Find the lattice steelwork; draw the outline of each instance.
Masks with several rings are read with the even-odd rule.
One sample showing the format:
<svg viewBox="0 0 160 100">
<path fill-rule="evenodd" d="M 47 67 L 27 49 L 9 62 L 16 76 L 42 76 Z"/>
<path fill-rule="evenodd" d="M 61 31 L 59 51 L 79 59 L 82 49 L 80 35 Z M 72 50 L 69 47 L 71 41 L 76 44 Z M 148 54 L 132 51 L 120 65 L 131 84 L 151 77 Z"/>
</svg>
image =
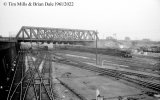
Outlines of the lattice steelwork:
<svg viewBox="0 0 160 100">
<path fill-rule="evenodd" d="M 97 32 L 93 30 L 85 30 L 73 29 L 69 29 L 55 28 L 51 28 L 39 27 L 35 27 L 23 26 L 18 33 L 16 37 L 18 41 L 37 41 L 41 42 L 46 41 L 50 42 L 59 41 L 84 41 L 82 42 L 87 41 L 95 41 L 97 37 L 98 40 Z"/>
</svg>

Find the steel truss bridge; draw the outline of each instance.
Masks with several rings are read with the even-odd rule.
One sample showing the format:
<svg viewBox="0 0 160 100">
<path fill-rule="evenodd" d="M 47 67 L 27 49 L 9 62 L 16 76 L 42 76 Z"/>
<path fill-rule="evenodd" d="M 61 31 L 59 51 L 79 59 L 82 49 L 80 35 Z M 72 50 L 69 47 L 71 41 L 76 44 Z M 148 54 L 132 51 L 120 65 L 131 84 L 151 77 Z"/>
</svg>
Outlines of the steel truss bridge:
<svg viewBox="0 0 160 100">
<path fill-rule="evenodd" d="M 49 42 L 56 43 L 75 43 L 79 42 L 77 43 L 84 42 L 93 42 L 99 39 L 97 35 L 97 31 L 92 30 L 88 30 L 72 29 L 55 28 L 38 27 L 22 26 L 17 35 L 16 38 L 18 42 L 46 42 L 51 43 Z"/>
</svg>

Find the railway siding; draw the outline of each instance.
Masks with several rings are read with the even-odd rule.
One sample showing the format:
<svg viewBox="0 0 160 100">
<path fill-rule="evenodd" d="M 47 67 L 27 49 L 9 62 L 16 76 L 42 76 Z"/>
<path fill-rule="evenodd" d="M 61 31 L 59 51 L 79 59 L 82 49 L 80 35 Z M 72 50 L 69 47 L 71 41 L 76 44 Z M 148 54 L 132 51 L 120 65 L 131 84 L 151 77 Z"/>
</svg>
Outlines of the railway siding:
<svg viewBox="0 0 160 100">
<path fill-rule="evenodd" d="M 56 54 L 54 55 L 62 57 L 62 59 L 58 59 L 57 57 L 58 62 L 66 64 L 68 64 L 81 68 L 89 70 L 96 72 L 103 73 L 103 75 L 107 75 L 118 78 L 131 82 L 144 87 L 147 88 L 153 89 L 155 91 L 160 93 L 160 84 L 158 84 L 158 85 L 151 82 L 142 81 L 137 79 L 133 79 L 133 78 L 122 75 L 125 73 L 123 71 L 123 73 L 120 71 L 115 70 L 111 70 L 100 68 L 99 68 L 95 66 L 80 62 L 81 61 L 72 60 L 74 59 L 68 58 L 67 57 L 60 55 L 56 55 Z M 128 73 L 132 75 L 134 74 L 132 73 L 126 72 Z"/>
</svg>

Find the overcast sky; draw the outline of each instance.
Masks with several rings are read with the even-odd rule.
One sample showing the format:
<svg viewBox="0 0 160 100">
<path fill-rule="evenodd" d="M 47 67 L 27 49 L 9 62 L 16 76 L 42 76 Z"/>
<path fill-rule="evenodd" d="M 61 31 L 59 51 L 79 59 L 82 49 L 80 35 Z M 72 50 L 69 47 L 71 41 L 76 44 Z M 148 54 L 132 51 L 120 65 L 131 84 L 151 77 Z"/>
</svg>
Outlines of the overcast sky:
<svg viewBox="0 0 160 100">
<path fill-rule="evenodd" d="M 4 2 L 6 2 L 10 1 L 14 2 L 19 1 L 17 0 L 0 0 L 0 34 L 3 36 L 7 36 L 16 34 L 20 30 L 21 26 L 34 26 L 45 27 L 64 28 L 83 29 L 96 30 L 99 32 L 99 36 L 100 38 L 104 38 L 107 36 L 112 36 L 115 32 L 117 40 L 118 39 L 124 39 L 124 37 L 128 36 L 132 39 L 137 39 L 148 38 L 152 40 L 160 40 L 160 0 L 24 0 L 26 2 L 34 2 L 32 1 L 39 2 L 43 2 L 47 1 L 48 2 L 63 1 L 74 2 L 74 6 L 72 7 L 54 7 L 56 6 L 48 7 L 19 7 L 3 6 Z"/>
</svg>

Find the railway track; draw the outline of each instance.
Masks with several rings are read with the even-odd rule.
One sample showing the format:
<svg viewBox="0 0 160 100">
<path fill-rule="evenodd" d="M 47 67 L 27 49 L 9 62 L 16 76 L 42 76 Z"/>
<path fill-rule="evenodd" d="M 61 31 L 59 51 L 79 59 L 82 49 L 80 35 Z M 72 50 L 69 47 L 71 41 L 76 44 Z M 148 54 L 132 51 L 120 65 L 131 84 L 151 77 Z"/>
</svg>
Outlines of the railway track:
<svg viewBox="0 0 160 100">
<path fill-rule="evenodd" d="M 108 55 L 105 57 L 106 56 L 101 56 L 101 58 L 107 60 L 111 62 L 113 62 L 117 64 L 123 65 L 124 64 L 127 66 L 129 66 L 135 69 L 137 68 L 142 70 L 146 70 L 147 69 L 153 71 L 154 70 L 154 67 L 156 62 L 154 61 L 149 60 L 153 63 L 150 63 L 147 61 L 145 60 L 134 56 L 131 58 L 116 57 L 114 56 Z M 98 55 L 103 55 L 101 53 Z M 77 51 L 80 52 L 82 51 Z M 93 52 L 92 55 L 94 54 Z M 64 50 L 63 52 L 65 52 Z M 94 57 L 93 55 L 92 57 Z M 158 60 L 157 58 L 156 60 Z M 145 63 L 147 62 L 149 63 Z M 155 72 L 151 72 L 153 73 Z"/>
<path fill-rule="evenodd" d="M 26 51 L 24 50 L 22 50 L 18 52 L 17 60 L 16 63 L 17 61 L 15 71 L 13 77 L 10 87 L 7 98 L 7 100 L 18 99 L 16 100 L 20 99 L 20 97 L 22 94 L 22 85 L 24 85 L 20 82 L 21 83 L 17 83 L 22 79 L 20 78 L 16 77 L 20 75 L 21 78 L 23 73 L 22 70 L 24 70 L 19 67 L 22 66 L 23 68 L 24 64 L 24 55 Z M 20 84 L 18 86 L 15 84 Z M 20 73 L 18 73 L 19 70 Z M 16 94 L 16 96 L 13 95 Z M 17 79 L 19 80 L 16 80 Z"/>
<path fill-rule="evenodd" d="M 123 74 L 135 76 L 141 78 L 147 79 L 156 80 L 160 81 L 160 77 L 156 76 L 148 75 L 138 73 L 125 71 L 120 70 L 110 69 L 105 68 L 106 70 L 116 72 Z M 52 53 L 50 54 L 56 55 L 59 60 L 66 60 L 67 59 L 73 62 L 80 63 L 81 63 L 83 65 L 84 64 L 85 64 L 89 65 L 87 63 L 83 63 L 83 64 L 82 63 L 82 62 L 76 60 L 72 58 L 67 57 L 63 55 L 59 55 L 58 53 L 58 55 L 54 53 Z M 45 59 L 48 60 L 50 59 Z M 95 65 L 94 67 L 96 67 Z M 59 57 L 58 58 L 58 56 L 59 56 Z M 61 58 L 60 59 L 60 57 L 61 57 Z M 93 66 L 93 65 L 92 64 L 92 66 Z"/>
<path fill-rule="evenodd" d="M 160 93 L 160 84 L 158 83 L 151 82 L 143 80 L 138 79 L 125 76 L 125 74 L 130 75 L 134 75 L 140 77 L 147 77 L 147 78 L 151 76 L 140 74 L 129 72 L 115 70 L 109 69 L 99 68 L 93 65 L 91 65 L 75 60 L 76 59 L 67 58 L 61 55 L 58 55 L 54 54 L 55 56 L 56 59 L 57 57 L 57 62 L 61 63 L 66 64 L 72 65 L 80 68 L 88 70 L 99 73 L 99 75 L 106 76 L 104 75 L 114 77 L 120 79 L 125 80 L 132 83 L 142 86 L 142 87 L 150 89 L 159 93 Z M 159 76 L 158 78 L 156 77 L 152 77 L 150 78 L 154 79 L 152 78 L 159 79 Z"/>
<path fill-rule="evenodd" d="M 28 96 L 32 95 L 32 98 L 35 98 L 37 100 L 56 100 L 54 99 L 58 100 L 58 96 L 57 95 L 54 91 L 52 84 L 51 71 L 51 66 L 50 62 L 44 61 L 42 60 L 44 59 L 36 59 L 35 63 L 33 60 L 33 58 L 30 58 L 31 67 L 33 67 L 32 71 L 30 72 L 31 76 L 28 78 L 31 80 L 29 84 L 30 86 L 30 88 L 28 88 L 28 92 L 26 96 L 26 97 L 30 97 Z M 49 57 L 47 56 L 42 54 L 41 56 L 44 57 Z M 32 94 L 29 93 L 30 92 L 32 93 L 32 90 L 34 90 L 34 93 Z"/>
<path fill-rule="evenodd" d="M 160 78 L 158 77 L 146 75 L 137 73 L 129 72 L 125 71 L 121 71 L 112 69 L 107 69 L 99 68 L 93 65 L 89 65 L 85 63 L 83 63 L 74 59 L 74 60 L 70 58 L 65 57 L 61 55 L 56 55 L 55 53 L 58 62 L 71 65 L 81 68 L 89 70 L 96 72 L 100 73 L 98 74 L 104 76 L 106 75 L 118 78 L 118 79 L 122 79 L 136 84 L 140 85 L 140 86 L 154 90 L 158 92 L 160 92 L 160 84 L 154 82 L 150 82 L 145 80 L 142 80 L 138 79 L 125 76 L 126 75 L 136 76 L 140 78 L 148 78 L 153 79 L 160 80 Z M 47 58 L 46 60 L 48 60 Z"/>
<path fill-rule="evenodd" d="M 26 68 L 24 66 L 24 55 L 20 55 L 16 70 L 14 76 L 9 93 L 7 99 L 8 100 L 28 100 L 32 99 L 39 100 L 54 100 L 56 96 L 55 95 L 53 92 L 51 77 L 50 73 L 51 73 L 50 71 L 51 66 L 48 66 L 48 68 L 43 67 L 42 72 L 40 72 L 38 68 L 40 65 L 42 61 L 42 59 L 38 59 L 34 62 L 32 57 L 28 55 L 27 56 L 29 68 L 28 69 L 24 74 L 23 72 L 25 71 L 22 69 Z M 18 81 L 17 79 L 19 78 L 16 78 L 18 71 L 19 73 L 18 68 L 22 70 L 21 73 L 22 74 L 20 79 Z M 46 70 L 50 70 L 49 71 L 46 72 Z M 17 82 L 14 81 L 16 80 Z"/>
<path fill-rule="evenodd" d="M 49 53 L 43 52 L 38 53 L 36 61 L 35 58 L 34 60 L 32 54 L 28 53 L 28 51 L 20 51 L 18 58 L 17 65 L 12 82 L 7 98 L 7 100 L 62 100 L 62 99 L 55 88 L 52 77 L 52 61 L 46 60 L 44 59 L 51 59 L 51 55 Z M 83 98 L 82 97 L 82 96 L 75 91 L 71 91 L 72 89 L 63 84 L 61 83 L 63 82 L 58 82 L 67 89 L 79 99 L 75 99 L 77 100 L 87 100 Z M 27 58 L 28 65 L 28 69 L 25 73 L 24 69 L 25 71 L 24 63 L 25 59 L 24 54 Z M 21 78 L 18 77 L 20 74 Z"/>
<path fill-rule="evenodd" d="M 63 87 L 69 91 L 71 91 L 69 92 L 75 96 L 73 98 L 76 100 L 87 100 L 85 97 L 78 93 L 76 92 L 78 91 L 76 91 L 60 80 L 59 78 L 55 77 L 54 81 L 55 80 L 58 81 L 59 85 L 61 85 L 61 87 Z M 49 64 L 51 66 L 52 60 L 50 60 L 48 59 L 52 59 L 50 53 L 46 52 L 48 53 L 41 51 L 40 55 L 41 54 L 45 54 L 44 53 L 49 56 L 46 57 L 44 58 L 39 57 L 41 56 L 36 56 L 36 58 L 38 58 L 42 59 L 49 62 L 48 63 L 48 64 L 46 63 L 43 65 L 45 66 L 42 70 L 42 73 L 49 72 L 50 72 L 49 76 L 52 77 L 51 75 L 52 71 L 52 67 L 50 67 L 48 70 L 46 66 L 49 66 L 47 65 Z M 54 94 L 55 99 L 54 97 L 55 100 L 61 100 L 65 98 L 62 98 L 57 92 L 59 91 L 56 91 L 52 90 L 52 91 L 55 95 Z M 46 74 L 43 74 L 43 75 L 46 80 Z M 51 81 L 50 82 L 53 84 Z M 53 87 L 55 86 L 50 86 Z M 46 60 L 47 58 L 48 60 Z"/>
<path fill-rule="evenodd" d="M 122 71 L 111 69 L 107 69 L 101 68 L 79 61 L 76 60 L 72 58 L 66 57 L 63 55 L 58 55 L 54 53 L 43 51 L 43 50 L 38 52 L 41 52 L 37 56 L 35 62 L 32 56 L 32 55 L 28 53 L 29 52 L 25 50 L 21 50 L 18 54 L 17 65 L 9 91 L 7 98 L 7 100 L 27 100 L 31 99 L 40 100 L 60 100 L 62 99 L 55 90 L 53 85 L 51 73 L 52 73 L 52 61 L 60 63 L 67 64 L 80 68 L 92 71 L 98 73 L 98 75 L 103 76 L 108 76 L 113 77 L 117 79 L 121 79 L 135 84 L 148 89 L 152 90 L 157 93 L 160 93 L 160 83 L 150 82 L 146 80 L 143 80 L 126 76 L 127 75 L 136 76 L 140 78 L 148 78 L 158 80 L 160 80 L 160 77 L 156 77 L 137 73 L 131 72 Z M 74 91 L 73 90 L 58 79 L 56 80 L 59 80 L 62 85 L 79 98 L 79 100 L 87 100 L 84 97 Z M 25 73 L 24 70 L 25 70 L 24 63 L 25 55 L 27 56 L 29 68 Z M 54 55 L 54 58 L 51 58 L 51 55 Z M 18 79 L 17 75 L 18 76 L 22 77 Z M 22 72 L 20 73 L 17 72 Z"/>
<path fill-rule="evenodd" d="M 121 79 L 135 84 L 141 86 L 141 87 L 149 89 L 157 93 L 160 93 L 160 84 L 158 83 L 151 82 L 144 80 L 139 79 L 126 76 L 127 75 L 136 76 L 142 78 L 146 78 L 159 79 L 159 77 L 153 77 L 146 75 L 135 73 L 123 71 L 108 69 L 100 68 L 93 65 L 88 64 L 71 58 L 66 57 L 62 55 L 57 55 L 57 54 L 44 51 L 37 51 L 39 52 L 37 56 L 36 55 L 37 60 L 33 59 L 33 55 L 27 52 L 29 51 L 23 50 L 18 53 L 17 65 L 9 92 L 7 99 L 8 100 L 27 100 L 31 99 L 40 100 L 60 100 L 62 99 L 55 89 L 54 88 L 52 76 L 52 61 L 56 62 L 71 65 L 80 68 L 92 71 L 98 73 L 98 75 L 103 76 L 107 76 L 113 77 L 117 79 Z M 61 85 L 62 85 L 78 98 L 80 98 L 77 100 L 88 100 L 80 94 L 79 94 L 64 83 L 58 79 L 57 79 Z M 23 56 L 26 56 L 28 60 L 28 69 L 25 73 L 24 61 L 25 57 Z M 17 79 L 19 78 L 16 76 L 21 76 L 21 78 Z M 22 72 L 20 73 L 17 72 Z"/>
</svg>

